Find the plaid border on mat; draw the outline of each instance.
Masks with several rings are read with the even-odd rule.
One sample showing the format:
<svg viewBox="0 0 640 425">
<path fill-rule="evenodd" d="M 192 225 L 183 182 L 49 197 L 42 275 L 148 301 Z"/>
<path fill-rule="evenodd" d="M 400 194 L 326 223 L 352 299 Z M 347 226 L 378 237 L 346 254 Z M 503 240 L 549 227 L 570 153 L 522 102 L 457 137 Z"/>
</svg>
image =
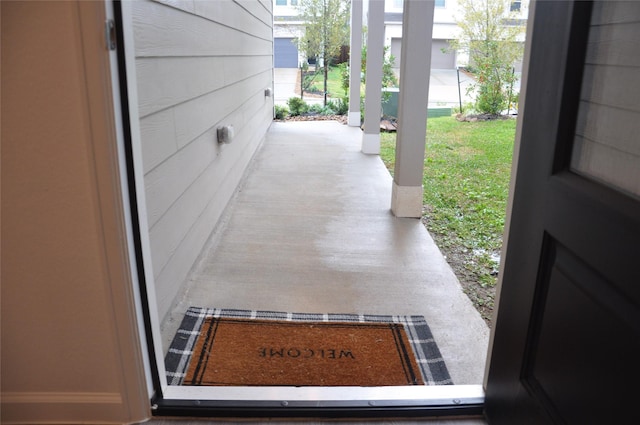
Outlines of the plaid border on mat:
<svg viewBox="0 0 640 425">
<path fill-rule="evenodd" d="M 411 316 L 348 314 L 289 313 L 283 312 L 242 310 L 211 308 L 189 307 L 165 357 L 165 366 L 168 385 L 181 385 L 186 373 L 196 340 L 205 317 L 285 320 L 289 321 L 342 322 L 359 322 L 398 323 L 403 324 L 422 374 L 425 385 L 448 385 L 453 384 L 444 361 L 429 328 L 424 316 Z"/>
</svg>

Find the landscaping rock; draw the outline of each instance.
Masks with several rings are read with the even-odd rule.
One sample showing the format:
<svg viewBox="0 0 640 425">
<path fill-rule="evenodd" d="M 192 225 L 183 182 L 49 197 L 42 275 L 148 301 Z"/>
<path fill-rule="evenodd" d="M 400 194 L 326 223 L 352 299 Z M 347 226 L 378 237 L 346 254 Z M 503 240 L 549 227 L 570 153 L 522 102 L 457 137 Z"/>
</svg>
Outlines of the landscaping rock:
<svg viewBox="0 0 640 425">
<path fill-rule="evenodd" d="M 308 121 L 329 120 L 334 120 L 346 125 L 347 123 L 347 115 L 328 115 L 308 114 L 310 115 L 289 116 L 282 120 L 273 120 L 276 121 Z"/>
<path fill-rule="evenodd" d="M 380 130 L 382 131 L 389 132 L 393 132 L 397 131 L 397 123 L 387 119 L 383 119 L 380 123 Z"/>
</svg>

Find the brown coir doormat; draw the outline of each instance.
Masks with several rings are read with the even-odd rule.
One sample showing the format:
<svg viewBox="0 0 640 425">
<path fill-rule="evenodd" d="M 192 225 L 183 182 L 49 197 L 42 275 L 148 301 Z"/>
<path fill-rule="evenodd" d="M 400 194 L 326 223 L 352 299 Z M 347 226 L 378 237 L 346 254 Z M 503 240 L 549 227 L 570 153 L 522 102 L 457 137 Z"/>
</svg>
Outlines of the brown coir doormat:
<svg viewBox="0 0 640 425">
<path fill-rule="evenodd" d="M 395 316 L 304 314 L 213 309 L 203 309 L 192 307 L 187 313 L 165 360 L 168 382 L 175 385 L 290 386 L 370 386 L 451 384 L 451 380 L 428 327 L 422 316 Z"/>
</svg>

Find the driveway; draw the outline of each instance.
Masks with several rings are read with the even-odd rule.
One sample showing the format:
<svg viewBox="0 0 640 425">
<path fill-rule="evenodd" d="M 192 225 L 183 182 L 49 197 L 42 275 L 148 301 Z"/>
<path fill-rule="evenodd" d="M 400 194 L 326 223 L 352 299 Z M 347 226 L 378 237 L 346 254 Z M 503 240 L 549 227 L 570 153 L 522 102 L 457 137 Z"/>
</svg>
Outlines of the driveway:
<svg viewBox="0 0 640 425">
<path fill-rule="evenodd" d="M 430 77 L 429 96 L 429 108 L 446 107 L 453 107 L 458 106 L 461 100 L 463 104 L 469 102 L 473 102 L 475 96 L 471 91 L 468 95 L 467 92 L 475 81 L 461 71 L 459 75 L 460 81 L 460 89 L 458 92 L 458 74 L 456 70 L 444 69 L 432 69 Z"/>
</svg>

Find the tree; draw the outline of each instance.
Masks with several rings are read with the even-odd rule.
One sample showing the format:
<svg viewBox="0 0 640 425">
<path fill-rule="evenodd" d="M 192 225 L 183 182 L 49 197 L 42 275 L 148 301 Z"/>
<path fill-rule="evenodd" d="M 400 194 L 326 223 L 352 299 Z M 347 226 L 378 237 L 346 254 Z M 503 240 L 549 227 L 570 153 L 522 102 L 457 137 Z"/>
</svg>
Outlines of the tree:
<svg viewBox="0 0 640 425">
<path fill-rule="evenodd" d="M 480 113 L 501 114 L 507 107 L 510 100 L 510 89 L 514 83 L 515 77 L 513 70 L 514 63 L 522 58 L 523 50 L 523 44 L 517 40 L 524 31 L 524 22 L 511 12 L 511 0 L 458 0 L 460 14 L 456 22 L 461 30 L 460 39 L 452 41 L 452 46 L 456 49 L 468 52 L 471 70 L 477 75 L 477 91 L 476 107 Z"/>
<path fill-rule="evenodd" d="M 383 65 L 382 89 L 392 87 L 398 87 L 398 81 L 393 70 L 393 66 L 395 62 L 395 57 L 389 53 L 390 46 L 385 46 L 383 49 L 383 56 L 384 54 Z M 361 70 L 366 71 L 367 53 L 368 50 L 366 45 L 362 46 L 361 59 Z M 383 103 L 388 101 L 391 97 L 391 92 L 385 91 L 382 96 Z M 363 72 L 361 81 L 366 84 L 366 72 Z M 366 34 L 366 27 L 363 32 Z"/>
<path fill-rule="evenodd" d="M 349 44 L 349 31 L 350 1 L 338 0 L 299 0 L 299 16 L 304 23 L 304 33 L 298 40 L 298 48 L 308 57 L 322 58 L 324 75 L 324 105 L 327 105 L 327 89 L 328 71 L 331 58 L 338 55 L 342 46 Z"/>
<path fill-rule="evenodd" d="M 398 87 L 398 81 L 393 70 L 393 66 L 395 62 L 396 57 L 389 53 L 390 46 L 384 46 L 383 51 L 384 58 L 383 61 L 383 67 L 382 88 L 394 87 Z M 366 45 L 363 45 L 361 53 L 361 67 L 362 71 L 366 71 L 367 55 L 368 50 Z M 361 81 L 366 84 L 366 73 L 363 73 Z M 366 27 L 363 32 L 366 33 Z"/>
</svg>

